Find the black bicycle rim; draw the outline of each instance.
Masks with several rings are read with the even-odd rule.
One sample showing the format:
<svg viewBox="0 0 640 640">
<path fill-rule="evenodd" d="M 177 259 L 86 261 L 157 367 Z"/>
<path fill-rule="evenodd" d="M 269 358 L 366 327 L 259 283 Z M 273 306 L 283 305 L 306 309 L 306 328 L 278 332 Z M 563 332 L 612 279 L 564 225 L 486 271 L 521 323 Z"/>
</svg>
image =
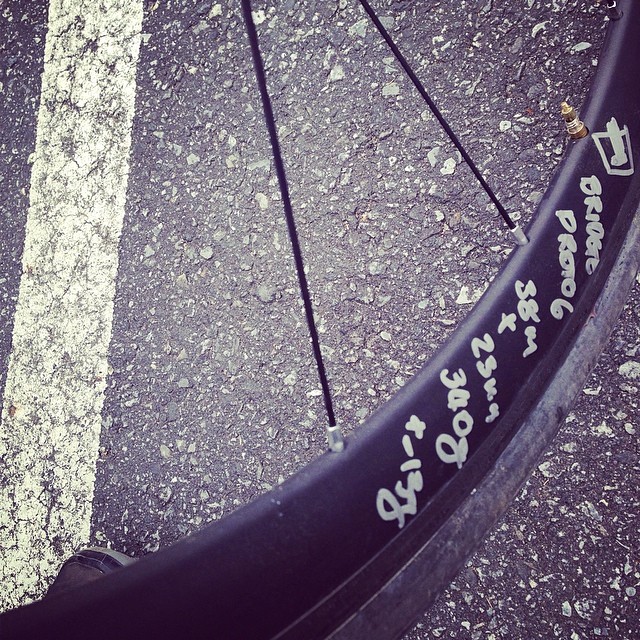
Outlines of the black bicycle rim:
<svg viewBox="0 0 640 640">
<path fill-rule="evenodd" d="M 7 638 L 58 638 L 211 637 L 222 638 L 325 637 L 340 627 L 379 594 L 376 611 L 383 611 L 380 598 L 395 606 L 387 594 L 398 584 L 398 572 L 435 541 L 459 527 L 473 491 L 482 484 L 490 488 L 493 471 L 518 454 L 509 443 L 526 448 L 537 426 L 529 417 L 545 398 L 557 398 L 544 412 L 558 423 L 566 412 L 569 393 L 559 398 L 557 388 L 550 384 L 589 324 L 599 295 L 616 261 L 637 207 L 640 185 L 634 169 L 639 154 L 632 146 L 640 130 L 640 88 L 636 81 L 640 46 L 637 37 L 640 15 L 637 3 L 620 2 L 624 18 L 611 24 L 592 92 L 581 114 L 592 135 L 572 143 L 526 232 L 531 242 L 515 251 L 479 304 L 422 371 L 352 437 L 343 453 L 323 456 L 285 483 L 224 520 L 85 589 L 49 598 L 0 616 L 0 633 Z M 433 573 L 424 587 L 424 607 L 434 598 L 489 525 L 482 524 L 461 546 L 465 548 L 453 562 Z M 493 520 L 505 509 L 508 497 L 484 494 Z M 429 550 L 440 560 L 443 548 L 434 542 Z M 383 633 L 398 634 L 397 626 L 388 626 Z"/>
</svg>

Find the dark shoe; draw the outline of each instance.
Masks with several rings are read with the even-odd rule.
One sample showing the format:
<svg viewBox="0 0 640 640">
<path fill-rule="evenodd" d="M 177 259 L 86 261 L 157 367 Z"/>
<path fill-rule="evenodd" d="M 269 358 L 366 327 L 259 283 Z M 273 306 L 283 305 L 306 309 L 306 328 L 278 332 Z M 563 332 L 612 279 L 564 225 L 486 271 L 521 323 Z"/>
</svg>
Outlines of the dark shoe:
<svg viewBox="0 0 640 640">
<path fill-rule="evenodd" d="M 108 548 L 90 547 L 76 553 L 63 564 L 56 578 L 46 594 L 47 596 L 63 592 L 74 587 L 84 585 L 135 561 L 136 559 Z"/>
</svg>

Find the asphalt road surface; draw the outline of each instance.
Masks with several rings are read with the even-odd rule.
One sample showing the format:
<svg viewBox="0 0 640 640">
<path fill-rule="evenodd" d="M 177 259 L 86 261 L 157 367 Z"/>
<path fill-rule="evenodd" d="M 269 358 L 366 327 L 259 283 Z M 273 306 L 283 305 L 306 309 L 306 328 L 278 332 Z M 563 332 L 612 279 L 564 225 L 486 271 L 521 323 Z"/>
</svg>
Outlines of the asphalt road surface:
<svg viewBox="0 0 640 640">
<path fill-rule="evenodd" d="M 0 5 L 0 423 L 0 607 L 11 607 L 42 595 L 63 558 L 82 544 L 108 545 L 135 556 L 153 552 L 273 487 L 325 448 L 323 407 L 312 361 L 273 167 L 238 2 L 57 0 L 47 3 L 1 0 Z M 284 1 L 254 8 L 339 423 L 349 432 L 414 373 L 478 298 L 511 249 L 511 241 L 496 213 L 355 1 Z M 407 638 L 635 638 L 640 624 L 638 600 L 638 450 L 640 366 L 640 282 L 634 289 L 610 344 L 560 434 L 514 505 L 455 581 Z M 557 109 L 562 99 L 582 104 L 607 23 L 600 8 L 576 1 L 381 2 L 379 13 L 508 210 L 526 224 L 566 144 Z"/>
</svg>

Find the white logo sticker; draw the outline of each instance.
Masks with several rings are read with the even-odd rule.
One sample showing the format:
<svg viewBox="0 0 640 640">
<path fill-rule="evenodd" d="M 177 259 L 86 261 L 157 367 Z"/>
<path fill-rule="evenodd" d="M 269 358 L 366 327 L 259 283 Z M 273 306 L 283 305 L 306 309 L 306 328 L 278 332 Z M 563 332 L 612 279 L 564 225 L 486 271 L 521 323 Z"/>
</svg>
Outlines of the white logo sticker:
<svg viewBox="0 0 640 640">
<path fill-rule="evenodd" d="M 629 176 L 634 173 L 634 164 L 628 127 L 625 124 L 621 130 L 615 117 L 612 117 L 606 125 L 606 132 L 593 133 L 593 137 L 604 166 L 609 175 Z"/>
</svg>

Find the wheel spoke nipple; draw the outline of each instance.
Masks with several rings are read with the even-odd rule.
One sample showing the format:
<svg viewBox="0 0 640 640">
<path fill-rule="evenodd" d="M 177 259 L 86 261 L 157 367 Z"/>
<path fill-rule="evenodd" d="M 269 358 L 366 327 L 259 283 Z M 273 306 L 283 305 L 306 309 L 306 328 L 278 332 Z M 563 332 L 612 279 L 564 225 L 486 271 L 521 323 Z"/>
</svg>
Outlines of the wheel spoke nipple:
<svg viewBox="0 0 640 640">
<path fill-rule="evenodd" d="M 579 139 L 584 137 L 589 133 L 587 128 L 581 120 L 579 120 L 576 110 L 566 102 L 561 102 L 561 113 L 565 123 L 568 135 L 572 139 Z"/>
<path fill-rule="evenodd" d="M 511 230 L 510 231 L 514 237 L 515 240 L 518 245 L 522 246 L 527 245 L 529 241 L 527 237 L 522 229 L 519 224 Z"/>
<path fill-rule="evenodd" d="M 599 3 L 604 4 L 607 12 L 607 14 L 610 20 L 617 20 L 621 18 L 623 14 L 621 10 L 618 8 L 616 0 L 606 0 L 603 2 L 602 0 L 598 0 Z"/>
<path fill-rule="evenodd" d="M 329 449 L 333 452 L 340 452 L 344 450 L 345 446 L 345 442 L 344 437 L 339 427 L 334 425 L 327 427 L 327 434 Z"/>
</svg>

